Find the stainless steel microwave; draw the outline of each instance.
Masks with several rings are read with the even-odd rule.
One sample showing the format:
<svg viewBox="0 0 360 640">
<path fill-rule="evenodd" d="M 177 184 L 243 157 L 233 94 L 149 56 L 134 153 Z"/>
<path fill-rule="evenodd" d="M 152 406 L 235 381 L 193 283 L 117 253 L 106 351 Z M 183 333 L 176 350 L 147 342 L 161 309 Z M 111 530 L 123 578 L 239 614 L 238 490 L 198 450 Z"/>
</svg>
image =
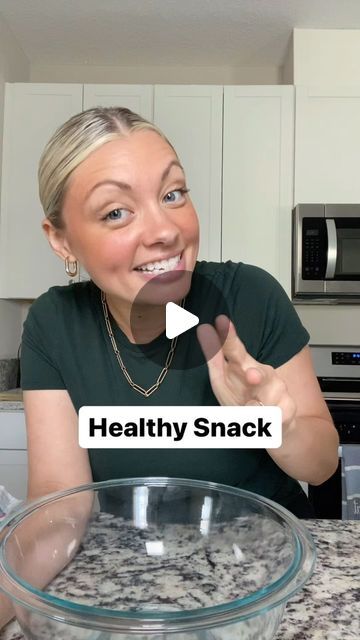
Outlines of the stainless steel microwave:
<svg viewBox="0 0 360 640">
<path fill-rule="evenodd" d="M 292 216 L 292 300 L 302 302 L 360 303 L 360 204 L 299 204 L 293 209 Z"/>
</svg>

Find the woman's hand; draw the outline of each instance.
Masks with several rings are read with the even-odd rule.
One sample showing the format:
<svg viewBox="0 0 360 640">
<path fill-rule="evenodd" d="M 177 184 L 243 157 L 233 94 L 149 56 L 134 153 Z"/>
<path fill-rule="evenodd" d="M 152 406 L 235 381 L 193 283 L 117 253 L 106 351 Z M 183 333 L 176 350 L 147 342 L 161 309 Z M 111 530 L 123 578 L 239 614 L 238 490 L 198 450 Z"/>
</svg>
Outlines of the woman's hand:
<svg viewBox="0 0 360 640">
<path fill-rule="evenodd" d="M 283 427 L 289 426 L 295 418 L 296 410 L 295 402 L 289 393 L 285 383 L 273 367 L 259 363 L 247 352 L 243 344 L 237 335 L 233 323 L 224 315 L 219 315 L 215 321 L 215 327 L 209 324 L 200 325 L 197 330 L 197 335 L 208 365 L 210 381 L 214 393 L 220 405 L 273 405 L 281 408 L 283 419 Z"/>
<path fill-rule="evenodd" d="M 261 364 L 249 355 L 236 333 L 234 326 L 226 316 L 217 316 L 214 327 L 208 324 L 199 326 L 197 330 L 198 338 L 207 361 L 212 389 L 220 405 L 252 405 L 261 404 L 279 406 L 282 411 L 282 446 L 276 449 L 269 449 L 268 453 L 273 459 L 286 473 L 294 478 L 315 484 L 321 484 L 334 473 L 338 464 L 338 436 L 320 389 L 313 369 L 309 347 L 305 347 L 276 370 L 270 366 Z"/>
</svg>

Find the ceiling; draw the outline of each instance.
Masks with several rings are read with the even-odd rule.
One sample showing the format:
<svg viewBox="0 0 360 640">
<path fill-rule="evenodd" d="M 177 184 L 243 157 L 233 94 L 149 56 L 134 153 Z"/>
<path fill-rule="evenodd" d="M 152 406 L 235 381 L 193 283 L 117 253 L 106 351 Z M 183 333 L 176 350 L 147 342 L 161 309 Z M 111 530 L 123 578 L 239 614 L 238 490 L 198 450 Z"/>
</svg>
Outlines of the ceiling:
<svg viewBox="0 0 360 640">
<path fill-rule="evenodd" d="M 360 29 L 360 0 L 0 0 L 0 13 L 8 24 L 31 64 L 62 65 L 161 66 L 282 66 L 293 28 L 344 29 Z"/>
</svg>

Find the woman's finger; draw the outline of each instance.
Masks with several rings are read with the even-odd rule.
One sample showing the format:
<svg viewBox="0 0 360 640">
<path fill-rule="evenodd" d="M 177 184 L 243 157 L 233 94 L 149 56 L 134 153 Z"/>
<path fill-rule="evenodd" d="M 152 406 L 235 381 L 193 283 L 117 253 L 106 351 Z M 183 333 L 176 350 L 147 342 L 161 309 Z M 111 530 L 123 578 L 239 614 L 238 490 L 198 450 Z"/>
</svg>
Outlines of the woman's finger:
<svg viewBox="0 0 360 640">
<path fill-rule="evenodd" d="M 263 370 L 255 367 L 249 367 L 245 372 L 245 377 L 246 383 L 252 386 L 254 386 L 261 387 L 264 382 L 265 382 L 265 378 Z"/>
<path fill-rule="evenodd" d="M 219 315 L 215 320 L 215 326 L 221 340 L 223 353 L 227 362 L 232 362 L 238 364 L 243 368 L 246 363 L 246 361 L 256 363 L 256 362 L 248 353 L 244 345 L 238 336 L 234 325 L 230 319 L 225 315 Z"/>
<path fill-rule="evenodd" d="M 224 344 L 228 336 L 231 323 L 230 319 L 225 315 L 223 314 L 218 316 L 217 316 L 214 323 L 222 344 Z"/>
<path fill-rule="evenodd" d="M 196 330 L 198 339 L 208 365 L 209 370 L 209 374 L 211 374 L 217 378 L 223 378 L 224 370 L 224 358 L 222 352 L 222 344 L 215 328 L 209 324 L 203 324 L 198 326 Z"/>
<path fill-rule="evenodd" d="M 253 368 L 246 371 L 248 386 L 251 395 L 251 399 L 260 401 L 262 404 L 267 405 L 279 406 L 288 413 L 287 403 L 290 398 L 285 382 L 276 374 L 275 370 L 265 364 L 261 371 L 257 371 Z M 259 383 L 255 383 L 255 379 L 258 373 L 262 374 L 262 379 Z M 259 374 L 258 379 L 261 378 Z"/>
<path fill-rule="evenodd" d="M 246 373 L 249 384 L 255 384 L 263 388 L 267 388 L 273 385 L 273 382 L 278 379 L 281 381 L 277 374 L 275 370 L 272 366 L 257 362 L 258 361 L 252 361 L 255 363 L 246 369 Z"/>
<path fill-rule="evenodd" d="M 223 351 L 223 343 L 222 339 L 224 335 L 222 332 L 223 327 L 220 328 L 220 335 L 216 328 L 208 324 L 198 326 L 197 331 L 198 338 L 206 359 L 208 367 L 210 381 L 212 389 L 220 404 L 225 405 L 242 404 L 243 400 L 243 387 L 241 379 L 245 375 L 240 365 L 235 366 L 226 362 Z M 237 373 L 231 370 L 237 368 Z"/>
</svg>

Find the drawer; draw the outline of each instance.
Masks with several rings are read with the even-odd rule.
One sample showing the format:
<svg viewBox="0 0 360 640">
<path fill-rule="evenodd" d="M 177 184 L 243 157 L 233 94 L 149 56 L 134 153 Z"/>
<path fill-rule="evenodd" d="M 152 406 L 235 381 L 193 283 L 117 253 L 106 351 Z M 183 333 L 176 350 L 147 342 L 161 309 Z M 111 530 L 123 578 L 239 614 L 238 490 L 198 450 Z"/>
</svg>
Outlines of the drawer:
<svg viewBox="0 0 360 640">
<path fill-rule="evenodd" d="M 27 451 L 18 451 L 0 450 L 0 485 L 3 485 L 8 492 L 15 497 L 22 500 L 26 499 L 27 491 Z"/>
<path fill-rule="evenodd" d="M 0 411 L 0 450 L 27 450 L 27 445 L 24 411 Z"/>
</svg>

